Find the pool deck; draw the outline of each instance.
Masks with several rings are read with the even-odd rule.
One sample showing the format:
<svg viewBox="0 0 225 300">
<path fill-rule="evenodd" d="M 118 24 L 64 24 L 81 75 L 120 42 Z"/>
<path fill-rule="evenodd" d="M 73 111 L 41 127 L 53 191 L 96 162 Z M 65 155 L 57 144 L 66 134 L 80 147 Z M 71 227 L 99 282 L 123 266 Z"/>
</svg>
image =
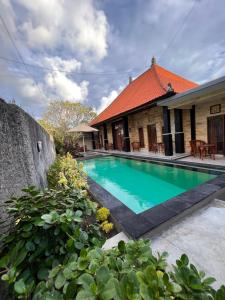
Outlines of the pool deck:
<svg viewBox="0 0 225 300">
<path fill-rule="evenodd" d="M 225 190 L 222 197 L 218 196 L 217 199 L 212 200 L 209 204 L 187 216 L 181 220 L 170 226 L 159 234 L 152 238 L 151 235 L 146 234 L 145 237 L 151 239 L 152 248 L 154 253 L 166 251 L 169 253 L 168 262 L 170 266 L 175 263 L 178 258 L 184 253 L 188 255 L 190 262 L 194 264 L 198 269 L 204 271 L 207 276 L 215 277 L 217 281 L 215 282 L 214 287 L 218 288 L 220 286 L 225 283 L 225 241 L 224 237 L 225 219 Z"/>
</svg>

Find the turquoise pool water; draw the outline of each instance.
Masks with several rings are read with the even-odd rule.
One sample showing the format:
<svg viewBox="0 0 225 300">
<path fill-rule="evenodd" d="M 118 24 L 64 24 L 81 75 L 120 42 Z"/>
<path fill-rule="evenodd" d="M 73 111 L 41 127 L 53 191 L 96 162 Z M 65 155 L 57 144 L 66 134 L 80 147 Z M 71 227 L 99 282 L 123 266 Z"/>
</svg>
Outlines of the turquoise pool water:
<svg viewBox="0 0 225 300">
<path fill-rule="evenodd" d="M 129 159 L 114 157 L 103 157 L 101 158 L 91 159 L 84 162 L 84 169 L 92 179 L 109 192 L 133 211 L 138 214 L 169 199 L 195 187 L 211 179 L 216 177 L 216 175 L 179 168 L 162 165 L 155 163 L 141 162 Z"/>
</svg>

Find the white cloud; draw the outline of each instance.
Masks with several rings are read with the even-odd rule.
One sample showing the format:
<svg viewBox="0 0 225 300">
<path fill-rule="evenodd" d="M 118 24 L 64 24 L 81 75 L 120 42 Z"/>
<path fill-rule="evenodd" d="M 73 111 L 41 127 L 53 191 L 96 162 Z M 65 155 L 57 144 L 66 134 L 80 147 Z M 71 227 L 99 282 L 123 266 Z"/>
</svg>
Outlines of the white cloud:
<svg viewBox="0 0 225 300">
<path fill-rule="evenodd" d="M 103 11 L 96 9 L 92 0 L 69 0 L 65 1 L 59 0 L 52 0 L 48 1 L 44 0 L 33 1 L 21 0 L 16 0 L 26 11 L 26 16 L 25 20 L 20 27 L 21 32 L 25 34 L 26 42 L 33 48 L 40 48 L 53 49 L 60 45 L 77 51 L 82 54 L 88 54 L 98 61 L 107 55 L 107 39 L 108 25 L 106 17 Z"/>
<path fill-rule="evenodd" d="M 117 90 L 113 90 L 106 96 L 104 96 L 101 98 L 99 108 L 98 106 L 97 111 L 98 115 L 100 113 L 107 107 L 112 103 L 119 94 L 122 89 L 122 88 L 121 86 L 118 90 L 117 92 Z"/>
<path fill-rule="evenodd" d="M 68 73 L 76 70 L 80 70 L 81 66 L 81 62 L 75 59 L 70 59 L 66 60 L 61 58 L 57 56 L 53 57 L 44 57 L 43 59 L 43 63 L 46 67 L 50 67 L 50 68 L 63 71 Z"/>
<path fill-rule="evenodd" d="M 78 101 L 83 102 L 87 97 L 88 93 L 88 89 L 89 81 L 84 80 L 79 84 L 69 77 L 72 71 L 80 70 L 81 66 L 81 62 L 75 59 L 70 59 L 66 60 L 56 56 L 54 57 L 44 57 L 43 60 L 44 66 L 51 68 L 53 70 L 48 70 L 44 78 L 44 80 L 46 87 L 49 91 L 56 99 L 60 98 L 61 99 L 65 99 L 71 101 Z M 59 71 L 53 71 L 57 69 Z"/>
<path fill-rule="evenodd" d="M 51 72 L 53 73 L 48 73 L 45 77 L 45 82 L 55 96 L 56 100 L 58 98 L 65 100 L 74 101 L 79 101 L 81 102 L 85 100 L 88 94 L 88 88 L 89 82 L 87 81 L 81 81 L 80 85 L 68 77 L 67 77 L 65 73 L 59 72 Z"/>
</svg>

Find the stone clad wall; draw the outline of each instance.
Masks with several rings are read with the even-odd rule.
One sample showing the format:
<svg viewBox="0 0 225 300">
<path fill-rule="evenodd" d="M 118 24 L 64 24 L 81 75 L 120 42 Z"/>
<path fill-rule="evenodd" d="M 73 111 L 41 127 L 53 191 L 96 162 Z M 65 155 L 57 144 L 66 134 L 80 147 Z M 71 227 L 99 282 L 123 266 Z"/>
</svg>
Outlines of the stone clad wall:
<svg viewBox="0 0 225 300">
<path fill-rule="evenodd" d="M 13 104 L 8 104 L 1 99 L 0 100 L 0 204 L 1 204 L 12 195 L 21 195 L 21 189 L 30 185 L 34 185 L 40 188 L 43 188 L 47 186 L 46 172 L 55 159 L 55 152 L 54 141 L 40 125 L 30 116 L 17 106 Z M 4 209 L 0 205 L 0 215 L 2 220 L 6 219 L 7 217 Z M 42 141 L 42 150 L 38 152 L 37 142 Z"/>
<path fill-rule="evenodd" d="M 148 140 L 147 125 L 156 124 L 157 136 L 157 142 L 162 142 L 162 128 L 163 124 L 162 111 L 162 107 L 152 107 L 154 108 L 147 109 L 141 112 L 135 114 L 129 115 L 129 127 L 130 141 L 131 143 L 137 141 L 139 141 L 138 128 L 143 127 L 144 135 L 145 148 L 143 148 L 143 150 L 148 151 Z"/>
<path fill-rule="evenodd" d="M 184 111 L 183 109 L 183 123 L 184 139 L 185 153 L 190 153 L 191 150 L 189 141 L 191 141 L 191 126 L 190 111 L 189 109 L 185 109 Z"/>
<path fill-rule="evenodd" d="M 108 142 L 109 144 L 113 144 L 112 128 L 112 124 L 110 123 L 107 124 L 107 128 Z"/>
<path fill-rule="evenodd" d="M 206 142 L 208 141 L 207 130 L 207 118 L 209 117 L 225 114 L 225 99 L 217 101 L 204 103 L 205 104 L 196 105 L 196 139 L 202 140 Z M 217 114 L 210 114 L 210 106 L 215 105 L 217 104 L 221 104 L 221 113 Z"/>
</svg>

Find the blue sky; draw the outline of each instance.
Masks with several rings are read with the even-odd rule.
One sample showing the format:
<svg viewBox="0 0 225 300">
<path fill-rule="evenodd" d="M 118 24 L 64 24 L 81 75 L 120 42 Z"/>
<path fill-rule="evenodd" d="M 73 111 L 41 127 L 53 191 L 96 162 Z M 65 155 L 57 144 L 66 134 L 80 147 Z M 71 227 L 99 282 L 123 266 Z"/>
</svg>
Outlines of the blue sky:
<svg viewBox="0 0 225 300">
<path fill-rule="evenodd" d="M 13 100 L 34 116 L 39 119 L 49 102 L 59 99 L 81 102 L 92 106 L 99 112 L 114 99 L 121 90 L 128 82 L 128 76 L 136 77 L 150 66 L 152 56 L 155 56 L 158 64 L 191 80 L 201 83 L 225 75 L 225 37 L 224 33 L 225 23 L 225 0 L 97 0 L 40 0 L 36 1 L 20 0 L 0 0 L 0 13 L 5 25 L 0 21 L 0 96 L 8 101 Z M 27 66 L 19 63 L 21 60 L 20 53 Z M 15 49 L 14 41 L 19 51 Z"/>
</svg>

